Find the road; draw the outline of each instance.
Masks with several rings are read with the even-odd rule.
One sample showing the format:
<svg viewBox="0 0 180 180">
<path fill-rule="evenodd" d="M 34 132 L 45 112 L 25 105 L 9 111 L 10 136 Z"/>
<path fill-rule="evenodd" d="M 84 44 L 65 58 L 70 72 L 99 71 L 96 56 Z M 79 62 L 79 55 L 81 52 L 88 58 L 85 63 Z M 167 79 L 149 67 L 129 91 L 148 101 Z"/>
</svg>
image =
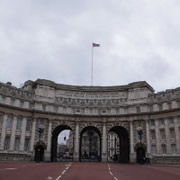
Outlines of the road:
<svg viewBox="0 0 180 180">
<path fill-rule="evenodd" d="M 57 163 L 26 163 L 18 162 L 20 163 L 14 162 L 0 162 L 0 180 L 59 180 L 162 180 L 160 179 L 167 180 L 180 180 L 180 167 L 166 166 L 162 166 L 140 165 L 123 164 L 111 163 L 96 163 L 92 162 L 88 163 L 63 162 Z"/>
</svg>

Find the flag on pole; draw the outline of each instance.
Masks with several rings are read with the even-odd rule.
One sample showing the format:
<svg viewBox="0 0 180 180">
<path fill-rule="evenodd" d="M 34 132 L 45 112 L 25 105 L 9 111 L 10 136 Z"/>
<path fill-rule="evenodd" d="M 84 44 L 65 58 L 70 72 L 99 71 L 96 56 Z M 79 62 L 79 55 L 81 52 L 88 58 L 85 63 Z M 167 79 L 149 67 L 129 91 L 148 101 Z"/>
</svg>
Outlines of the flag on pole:
<svg viewBox="0 0 180 180">
<path fill-rule="evenodd" d="M 92 43 L 92 46 L 95 47 L 100 47 L 100 44 L 94 43 Z"/>
</svg>

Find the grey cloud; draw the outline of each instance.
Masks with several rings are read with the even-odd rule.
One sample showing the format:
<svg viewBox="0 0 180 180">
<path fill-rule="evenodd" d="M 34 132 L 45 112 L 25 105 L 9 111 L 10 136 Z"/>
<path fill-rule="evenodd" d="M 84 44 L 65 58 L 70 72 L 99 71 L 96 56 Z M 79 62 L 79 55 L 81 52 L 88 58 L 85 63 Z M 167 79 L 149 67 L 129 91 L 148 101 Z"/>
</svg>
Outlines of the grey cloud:
<svg viewBox="0 0 180 180">
<path fill-rule="evenodd" d="M 101 0 L 97 1 L 77 0 L 68 1 L 62 0 L 55 0 L 51 1 L 47 0 L 29 0 L 25 1 L 21 0 L 7 0 L 0 2 L 0 62 L 3 69 L 0 73 L 0 80 L 5 82 L 10 81 L 17 85 L 30 78 L 34 80 L 38 78 L 46 78 L 60 83 L 86 85 L 90 84 L 91 70 L 91 44 L 93 41 L 101 44 L 101 47 L 94 49 L 94 81 L 95 85 L 109 85 L 126 84 L 133 81 L 146 80 L 158 90 L 172 86 L 179 86 L 178 78 L 180 74 L 178 69 L 179 63 L 180 34 L 179 11 L 180 2 L 173 0 L 165 0 L 162 2 L 142 0 L 138 1 L 132 0 L 124 0 L 120 1 L 116 0 Z M 171 82 L 167 84 L 167 80 Z"/>
</svg>

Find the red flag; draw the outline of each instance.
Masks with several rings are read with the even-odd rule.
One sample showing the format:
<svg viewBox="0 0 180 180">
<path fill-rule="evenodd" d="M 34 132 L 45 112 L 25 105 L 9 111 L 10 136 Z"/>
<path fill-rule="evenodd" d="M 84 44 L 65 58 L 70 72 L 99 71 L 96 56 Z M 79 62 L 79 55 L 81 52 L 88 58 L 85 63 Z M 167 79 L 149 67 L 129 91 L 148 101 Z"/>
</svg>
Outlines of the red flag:
<svg viewBox="0 0 180 180">
<path fill-rule="evenodd" d="M 94 43 L 92 43 L 92 46 L 95 47 L 100 47 L 100 44 Z"/>
</svg>

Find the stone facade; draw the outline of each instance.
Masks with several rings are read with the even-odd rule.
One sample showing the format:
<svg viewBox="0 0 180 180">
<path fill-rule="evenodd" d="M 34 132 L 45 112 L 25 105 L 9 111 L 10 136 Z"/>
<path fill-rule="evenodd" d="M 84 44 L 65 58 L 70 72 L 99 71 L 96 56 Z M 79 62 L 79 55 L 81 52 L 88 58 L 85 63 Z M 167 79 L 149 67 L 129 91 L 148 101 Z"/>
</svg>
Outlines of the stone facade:
<svg viewBox="0 0 180 180">
<path fill-rule="evenodd" d="M 2 160 L 9 159 L 29 159 L 34 160 L 36 149 L 40 144 L 43 149 L 43 160 L 48 161 L 53 161 L 56 154 L 57 146 L 57 136 L 62 130 L 67 129 L 72 130 L 73 138 L 73 161 L 79 161 L 82 154 L 81 150 L 82 136 L 89 129 L 93 129 L 98 133 L 100 141 L 100 161 L 105 162 L 108 160 L 107 153 L 108 133 L 112 131 L 118 134 L 120 139 L 119 150 L 122 153 L 120 159 L 127 155 L 123 162 L 136 162 L 137 150 L 140 147 L 144 148 L 146 155 L 152 159 L 152 162 L 159 163 L 173 163 L 180 164 L 180 88 L 169 90 L 163 92 L 155 93 L 152 87 L 147 82 L 136 82 L 121 86 L 104 87 L 88 86 L 74 86 L 57 84 L 51 81 L 39 79 L 38 80 L 25 82 L 23 88 L 17 88 L 8 83 L 6 84 L 0 83 L 0 157 Z M 39 129 L 43 129 L 41 134 Z M 139 135 L 140 130 L 143 133 Z"/>
</svg>

